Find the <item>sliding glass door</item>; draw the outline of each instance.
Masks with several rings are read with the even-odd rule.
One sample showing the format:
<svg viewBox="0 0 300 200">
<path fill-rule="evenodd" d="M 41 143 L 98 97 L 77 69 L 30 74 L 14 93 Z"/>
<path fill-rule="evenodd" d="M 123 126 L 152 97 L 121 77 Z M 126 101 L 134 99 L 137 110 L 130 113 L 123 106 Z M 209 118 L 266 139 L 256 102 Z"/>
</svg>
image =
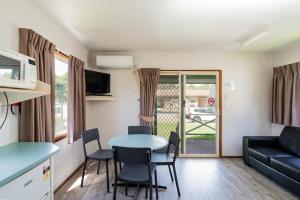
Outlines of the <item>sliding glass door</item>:
<svg viewBox="0 0 300 200">
<path fill-rule="evenodd" d="M 160 78 L 157 93 L 157 97 L 155 113 L 154 130 L 156 134 L 164 137 L 169 138 L 170 131 L 174 131 L 179 132 L 180 118 L 180 93 L 179 76 L 175 74 L 167 74 L 159 76 Z"/>
<path fill-rule="evenodd" d="M 219 102 L 219 71 L 188 72 L 190 71 L 182 72 L 170 72 L 162 73 L 160 79 L 157 94 L 157 98 L 155 114 L 155 128 L 156 134 L 168 138 L 170 131 L 175 131 L 179 133 L 181 137 L 181 154 L 184 156 L 205 156 L 212 157 L 219 156 Z"/>
<path fill-rule="evenodd" d="M 182 136 L 184 144 L 183 145 L 184 148 L 182 152 L 186 154 L 208 156 L 218 156 L 218 131 L 217 133 L 218 125 L 218 101 L 217 78 L 217 74 L 206 72 L 204 73 L 194 73 L 183 75 L 183 90 L 182 97 L 183 101 L 182 112 L 184 113 L 182 119 Z"/>
</svg>

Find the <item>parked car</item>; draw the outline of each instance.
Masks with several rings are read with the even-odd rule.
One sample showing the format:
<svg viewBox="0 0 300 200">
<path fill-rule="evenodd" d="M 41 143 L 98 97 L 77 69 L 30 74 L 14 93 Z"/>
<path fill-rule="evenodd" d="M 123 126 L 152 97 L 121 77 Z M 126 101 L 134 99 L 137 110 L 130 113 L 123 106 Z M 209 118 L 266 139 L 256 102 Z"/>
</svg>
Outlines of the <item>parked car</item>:
<svg viewBox="0 0 300 200">
<path fill-rule="evenodd" d="M 193 108 L 188 111 L 186 117 L 188 119 L 193 119 L 195 121 L 199 122 L 206 121 L 210 121 L 216 119 L 216 115 L 213 111 L 213 109 L 212 107 L 204 108 L 199 107 L 197 108 Z"/>
</svg>

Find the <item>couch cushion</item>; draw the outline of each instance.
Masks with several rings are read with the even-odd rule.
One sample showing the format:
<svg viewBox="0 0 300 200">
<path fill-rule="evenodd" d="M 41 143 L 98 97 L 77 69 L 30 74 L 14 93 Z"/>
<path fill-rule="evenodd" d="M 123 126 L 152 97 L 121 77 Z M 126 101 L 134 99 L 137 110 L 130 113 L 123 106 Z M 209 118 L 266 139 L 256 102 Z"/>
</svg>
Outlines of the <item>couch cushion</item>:
<svg viewBox="0 0 300 200">
<path fill-rule="evenodd" d="M 279 144 L 280 148 L 284 149 L 299 156 L 300 156 L 300 128 L 298 127 L 296 127 L 286 126 L 283 130 L 279 138 Z"/>
<path fill-rule="evenodd" d="M 298 180 L 296 181 L 300 182 L 300 158 L 296 157 L 292 158 L 288 158 L 284 157 L 286 158 L 271 158 L 271 167 L 272 167 L 277 170 L 293 179 Z"/>
<path fill-rule="evenodd" d="M 275 157 L 294 157 L 293 155 L 285 151 L 278 148 L 264 147 L 252 147 L 254 148 L 249 148 L 248 152 L 249 156 L 251 156 L 259 161 L 264 163 L 268 165 L 270 165 L 270 158 Z"/>
</svg>

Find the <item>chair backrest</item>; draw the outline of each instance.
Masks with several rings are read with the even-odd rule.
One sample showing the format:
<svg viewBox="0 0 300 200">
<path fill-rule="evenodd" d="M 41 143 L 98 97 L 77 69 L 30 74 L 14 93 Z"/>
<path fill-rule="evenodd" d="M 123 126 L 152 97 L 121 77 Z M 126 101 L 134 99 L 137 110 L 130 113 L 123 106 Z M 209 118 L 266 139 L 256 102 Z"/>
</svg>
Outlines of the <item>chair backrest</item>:
<svg viewBox="0 0 300 200">
<path fill-rule="evenodd" d="M 172 149 L 174 154 L 173 161 L 174 163 L 177 157 L 178 157 L 179 151 L 179 147 L 180 141 L 179 134 L 173 131 L 171 131 L 169 138 L 169 143 L 167 149 L 167 153 L 170 153 L 172 147 Z"/>
<path fill-rule="evenodd" d="M 146 165 L 151 163 L 151 149 L 149 148 L 131 148 L 127 147 L 113 146 L 114 158 L 115 161 L 118 162 L 131 165 L 144 164 Z"/>
<path fill-rule="evenodd" d="M 129 136 L 131 134 L 149 134 L 150 136 L 151 132 L 150 126 L 128 126 L 128 132 Z"/>
<path fill-rule="evenodd" d="M 138 165 L 143 164 L 147 166 L 148 170 L 148 177 L 150 181 L 151 179 L 151 149 L 149 148 L 132 148 L 124 147 L 114 146 L 112 147 L 113 151 L 114 159 L 114 164 L 115 178 L 117 178 L 118 171 L 117 162 L 122 163 L 125 165 Z"/>
<path fill-rule="evenodd" d="M 82 139 L 83 147 L 85 156 L 87 155 L 86 151 L 86 147 L 85 145 L 90 142 L 94 141 L 98 141 L 97 142 L 100 150 L 101 148 L 100 142 L 99 137 L 100 139 L 99 135 L 99 132 L 97 128 L 92 129 L 83 131 L 81 135 Z"/>
</svg>

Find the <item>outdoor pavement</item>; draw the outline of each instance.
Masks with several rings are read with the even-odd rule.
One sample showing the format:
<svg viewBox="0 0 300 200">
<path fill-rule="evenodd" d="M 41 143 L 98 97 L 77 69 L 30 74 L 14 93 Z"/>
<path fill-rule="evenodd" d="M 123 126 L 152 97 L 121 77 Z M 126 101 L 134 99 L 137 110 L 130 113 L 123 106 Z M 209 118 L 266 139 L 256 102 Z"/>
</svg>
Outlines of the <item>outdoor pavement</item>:
<svg viewBox="0 0 300 200">
<path fill-rule="evenodd" d="M 187 138 L 186 141 L 186 153 L 191 154 L 215 154 L 216 148 L 216 141 L 214 140 L 197 140 L 189 138 Z"/>
</svg>

